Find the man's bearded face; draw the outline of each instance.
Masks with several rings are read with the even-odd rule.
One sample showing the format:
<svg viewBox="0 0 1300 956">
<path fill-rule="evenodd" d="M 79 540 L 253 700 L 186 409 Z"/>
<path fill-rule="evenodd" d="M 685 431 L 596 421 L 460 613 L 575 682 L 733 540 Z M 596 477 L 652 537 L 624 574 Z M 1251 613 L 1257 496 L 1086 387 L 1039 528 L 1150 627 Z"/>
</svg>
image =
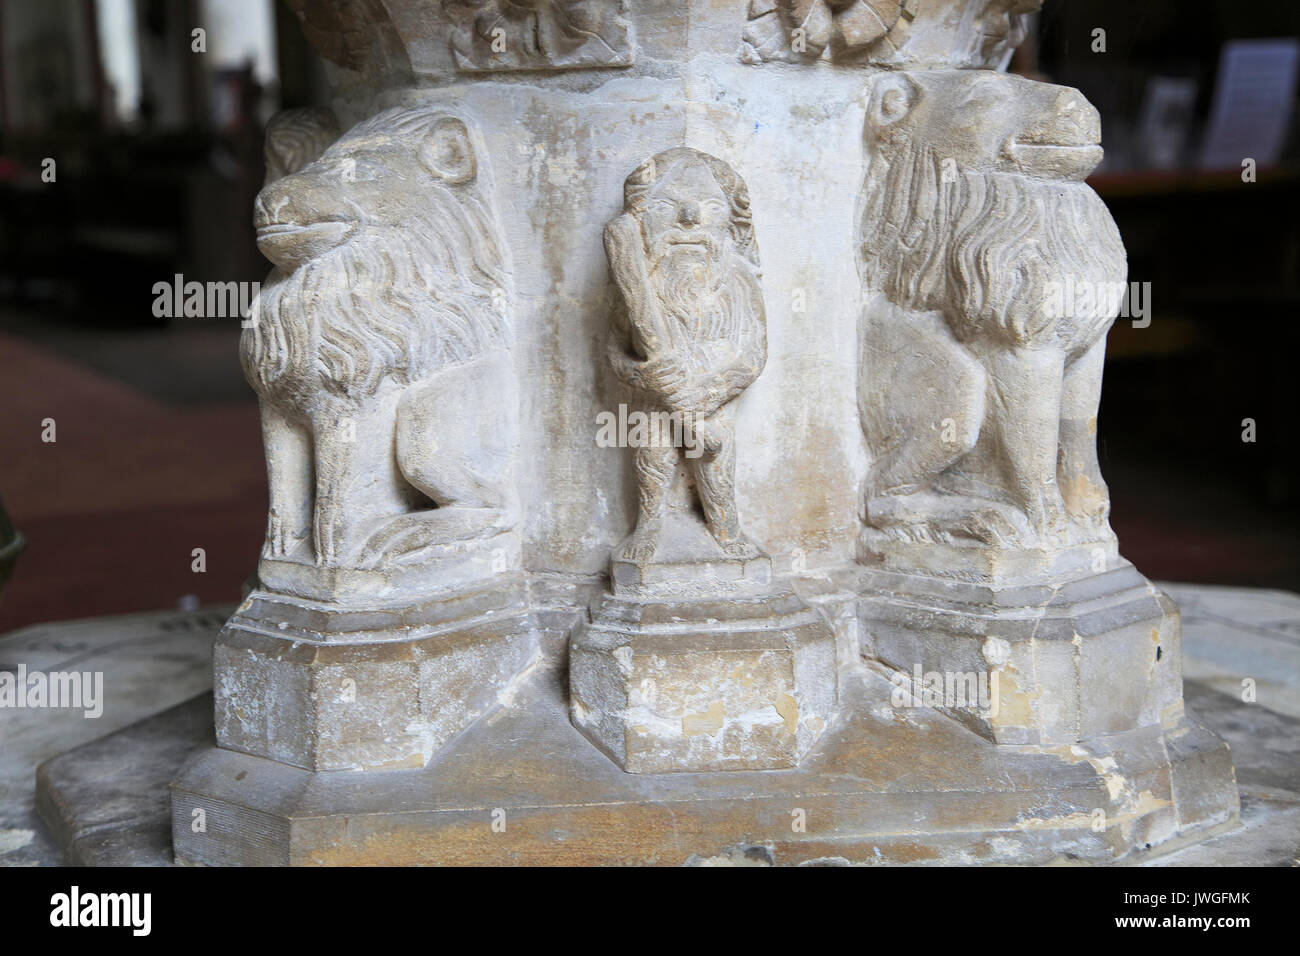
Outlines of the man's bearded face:
<svg viewBox="0 0 1300 956">
<path fill-rule="evenodd" d="M 645 202 L 641 218 L 648 258 L 653 272 L 663 271 L 679 280 L 691 275 L 702 287 L 712 286 L 718 278 L 717 264 L 729 239 L 731 207 L 726 195 L 708 168 L 702 164 L 693 163 L 672 169 L 653 186 Z"/>
</svg>

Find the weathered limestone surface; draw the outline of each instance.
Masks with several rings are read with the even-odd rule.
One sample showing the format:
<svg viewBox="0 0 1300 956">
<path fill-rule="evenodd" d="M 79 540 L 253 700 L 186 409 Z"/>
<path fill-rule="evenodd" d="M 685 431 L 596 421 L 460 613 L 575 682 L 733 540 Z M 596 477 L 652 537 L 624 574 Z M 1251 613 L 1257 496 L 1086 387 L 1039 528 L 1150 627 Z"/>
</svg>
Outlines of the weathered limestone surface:
<svg viewBox="0 0 1300 956">
<path fill-rule="evenodd" d="M 211 644 L 223 621 L 210 610 L 40 625 L 0 636 L 0 659 L 46 670 L 75 657 L 79 667 L 91 666 L 81 655 L 96 648 L 93 668 L 105 670 L 109 699 L 103 720 L 85 721 L 80 712 L 10 711 L 7 720 L 22 732 L 0 755 L 0 834 L 0 865 L 164 865 L 174 860 L 169 785 L 190 754 L 213 740 L 212 697 L 208 691 L 177 708 L 172 705 L 211 685 Z M 1242 796 L 1241 824 L 1191 846 L 1206 830 L 1146 848 L 1114 837 L 1107 844 L 1136 865 L 1291 866 L 1300 849 L 1300 764 L 1294 759 L 1300 734 L 1300 659 L 1292 641 L 1300 596 L 1267 590 L 1166 585 L 1184 612 L 1186 697 L 1192 713 L 1231 745 L 1231 759 Z M 951 792 L 951 780 L 927 758 L 909 763 L 908 748 L 954 736 L 989 756 L 976 759 L 964 782 L 970 787 L 946 814 L 921 813 L 894 835 L 860 830 L 872 843 L 866 863 L 909 861 L 943 866 L 994 852 L 999 860 L 1028 859 L 1018 849 L 1031 842 L 1048 852 L 1062 830 L 1035 826 L 1038 819 L 1052 819 L 1052 792 L 1043 788 L 1024 800 L 1033 812 L 1019 825 L 1008 817 L 990 837 L 959 830 L 961 818 L 992 820 L 981 781 L 1028 786 L 1022 767 L 1035 746 L 994 746 L 922 708 L 891 709 L 891 724 L 914 721 L 915 745 L 895 732 L 873 732 L 856 751 L 873 759 L 857 775 L 883 784 L 882 759 L 907 768 L 905 797 L 915 806 L 931 806 L 924 780 Z M 512 735 L 502 749 L 530 755 L 511 769 L 549 766 L 569 747 L 576 758 L 559 758 L 553 792 L 571 807 L 607 797 L 607 782 L 623 781 L 632 795 L 655 780 L 690 783 L 699 776 L 624 775 L 566 721 L 562 679 L 541 667 L 528 680 L 549 680 L 554 689 L 549 714 L 507 723 L 504 710 L 482 730 Z M 556 842 L 556 831 L 536 827 L 514 834 L 524 804 L 492 802 L 531 799 L 532 786 L 502 791 L 496 773 L 483 776 L 475 813 L 462 818 L 454 857 L 464 862 L 559 858 L 573 842 Z M 653 818 L 663 824 L 650 829 L 643 804 L 627 801 L 605 808 L 600 832 L 585 834 L 572 859 L 669 859 L 655 844 L 679 853 L 683 832 L 673 823 L 694 806 L 674 806 Z M 789 862 L 790 816 L 769 845 L 756 827 L 716 856 L 696 856 L 694 863 L 757 865 Z M 1233 792 L 1232 781 L 1214 770 L 1220 757 L 1192 762 L 1205 786 L 1197 800 Z M 325 774 L 347 786 L 384 788 L 405 774 Z M 791 781 L 793 773 L 722 774 L 739 787 L 767 777 Z M 809 840 L 825 830 L 843 831 L 839 822 L 807 817 Z M 1257 700 L 1242 701 L 1241 676 L 1259 675 Z M 538 699 L 527 686 L 506 707 L 527 710 Z M 720 804 L 714 821 L 734 816 L 739 800 Z M 31 799 L 33 773 L 41 762 L 34 789 L 44 826 L 37 825 Z M 492 810 L 506 813 L 506 832 L 492 832 Z M 871 693 L 876 705 L 894 692 L 882 680 Z M 473 782 L 465 778 L 455 796 L 463 801 Z M 282 771 L 310 781 L 313 775 L 285 766 Z M 659 797 L 692 796 L 686 786 Z M 1073 828 L 1082 839 L 1093 817 Z M 251 853 L 245 842 L 222 851 Z M 851 682 L 845 702 L 856 708 Z M 241 807 L 257 799 L 245 792 Z M 724 845 L 730 835 L 715 826 Z"/>
<path fill-rule="evenodd" d="M 1099 114 L 1078 91 L 1000 73 L 1039 0 L 487 0 L 294 0 L 332 68 L 333 111 L 287 116 L 268 135 L 271 174 L 255 209 L 261 249 L 275 265 L 241 344 L 244 367 L 261 400 L 272 502 L 258 585 L 219 638 L 216 656 L 217 749 L 196 756 L 175 785 L 177 855 L 196 862 L 496 859 L 501 848 L 456 842 L 453 819 L 510 786 L 536 827 L 561 819 L 578 859 L 614 860 L 591 827 L 609 812 L 625 827 L 705 780 L 715 802 L 679 815 L 673 853 L 654 840 L 624 858 L 667 862 L 724 852 L 791 813 L 784 794 L 826 795 L 827 828 L 791 858 L 860 857 L 905 815 L 931 814 L 916 838 L 931 849 L 1010 826 L 1016 838 L 972 858 L 1111 857 L 1234 822 L 1238 803 L 1225 747 L 1183 712 L 1178 611 L 1119 556 L 1095 445 L 1104 343 L 1126 281 L 1125 251 L 1106 207 L 1084 182 L 1101 157 Z M 933 673 L 944 693 L 921 733 L 889 729 L 931 690 Z M 208 800 L 221 835 L 191 834 L 187 820 Z M 666 443 L 632 421 L 668 423 Z M 947 699 L 954 682 L 990 693 Z M 251 818 L 276 823 L 245 839 Z M 432 778 L 439 797 L 413 797 Z M 546 689 L 517 706 L 522 687 Z"/>
<path fill-rule="evenodd" d="M 251 595 L 226 625 L 213 652 L 216 681 L 216 736 L 218 745 L 312 770 L 366 770 L 420 767 L 442 745 L 510 693 L 514 680 L 541 659 L 539 629 L 525 597 L 523 582 L 497 579 L 487 588 L 398 609 L 352 610 L 294 600 L 262 591 Z"/>
<path fill-rule="evenodd" d="M 863 654 L 894 667 L 914 684 L 916 675 L 974 675 L 996 684 L 996 699 L 940 702 L 935 705 L 989 740 L 1012 744 L 1071 744 L 1140 727 L 1168 725 L 1182 717 L 1181 634 L 1177 607 L 1126 562 L 1112 571 L 1072 581 L 1061 586 L 984 587 L 963 582 L 885 572 L 870 573 L 864 580 L 866 595 L 858 606 L 864 635 Z"/>
<path fill-rule="evenodd" d="M 655 602 L 608 597 L 593 613 L 592 625 L 580 629 L 570 645 L 570 695 L 574 723 L 623 769 L 641 774 L 681 771 L 777 769 L 795 767 L 810 750 L 836 713 L 837 681 L 834 636 L 820 615 L 792 592 L 768 592 L 760 596 L 732 596 L 710 600 Z"/>
<path fill-rule="evenodd" d="M 564 715 L 565 689 L 557 674 L 542 672 L 498 719 L 481 721 L 423 770 L 394 774 L 314 774 L 267 760 L 216 749 L 196 753 L 173 786 L 173 841 L 180 861 L 213 865 L 429 865 L 673 865 L 750 860 L 781 865 L 1048 863 L 1107 862 L 1223 832 L 1236 825 L 1237 797 L 1226 744 L 1190 717 L 1162 732 L 1152 729 L 1104 738 L 1096 744 L 1030 749 L 993 745 L 931 710 L 889 707 L 891 683 L 880 673 L 857 674 L 846 683 L 845 710 L 851 717 L 831 731 L 796 772 L 722 771 L 681 774 L 625 773 L 589 743 Z M 189 822 L 196 808 L 206 809 L 207 832 L 195 834 Z"/>
</svg>

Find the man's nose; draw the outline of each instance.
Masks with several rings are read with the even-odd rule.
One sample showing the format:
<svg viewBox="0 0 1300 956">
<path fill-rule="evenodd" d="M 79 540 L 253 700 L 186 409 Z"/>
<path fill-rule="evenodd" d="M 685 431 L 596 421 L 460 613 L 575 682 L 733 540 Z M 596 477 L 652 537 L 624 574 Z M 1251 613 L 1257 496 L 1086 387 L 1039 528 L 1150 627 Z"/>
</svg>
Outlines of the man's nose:
<svg viewBox="0 0 1300 956">
<path fill-rule="evenodd" d="M 700 219 L 699 203 L 692 201 L 686 201 L 679 204 L 677 212 L 677 219 L 680 224 L 690 226 L 698 225 Z"/>
</svg>

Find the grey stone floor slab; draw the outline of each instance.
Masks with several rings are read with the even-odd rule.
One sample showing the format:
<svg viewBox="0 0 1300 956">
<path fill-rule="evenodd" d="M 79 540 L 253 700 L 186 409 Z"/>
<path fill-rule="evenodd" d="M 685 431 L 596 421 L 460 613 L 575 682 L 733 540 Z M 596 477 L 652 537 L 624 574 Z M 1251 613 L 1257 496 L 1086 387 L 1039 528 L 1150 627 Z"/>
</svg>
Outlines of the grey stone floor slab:
<svg viewBox="0 0 1300 956">
<path fill-rule="evenodd" d="M 1181 607 L 1184 623 L 1186 695 L 1189 708 L 1231 744 L 1242 800 L 1242 828 L 1198 845 L 1149 860 L 1146 865 L 1295 865 L 1300 857 L 1300 595 L 1276 591 L 1163 584 Z M 78 711 L 0 710 L 0 865 L 54 865 L 63 858 L 33 811 L 34 768 L 45 759 L 169 709 L 178 729 L 203 718 L 196 705 L 180 706 L 210 688 L 210 644 L 230 608 L 210 608 L 195 612 L 168 612 L 41 625 L 0 636 L 0 667 L 14 668 L 21 662 L 30 670 L 102 670 L 105 675 L 107 704 L 102 718 L 90 721 Z M 161 752 L 156 766 L 137 768 L 135 779 L 104 790 L 104 857 L 144 864 L 166 862 L 163 829 L 145 819 L 166 801 L 144 777 L 167 776 L 165 764 L 177 756 Z M 93 838 L 81 842 L 88 863 L 101 855 Z M 1242 701 L 1244 679 L 1254 680 L 1255 703 Z M 119 826 L 134 813 L 141 818 L 136 826 Z"/>
<path fill-rule="evenodd" d="M 175 610 L 35 625 L 0 636 L 0 670 L 53 671 L 103 672 L 104 702 L 102 717 L 86 718 L 80 710 L 50 709 L 0 709 L 0 866 L 59 864 L 63 860 L 33 812 L 35 766 L 50 757 L 119 730 L 211 689 L 211 650 L 213 639 L 234 607 L 216 606 L 188 612 Z"/>
</svg>

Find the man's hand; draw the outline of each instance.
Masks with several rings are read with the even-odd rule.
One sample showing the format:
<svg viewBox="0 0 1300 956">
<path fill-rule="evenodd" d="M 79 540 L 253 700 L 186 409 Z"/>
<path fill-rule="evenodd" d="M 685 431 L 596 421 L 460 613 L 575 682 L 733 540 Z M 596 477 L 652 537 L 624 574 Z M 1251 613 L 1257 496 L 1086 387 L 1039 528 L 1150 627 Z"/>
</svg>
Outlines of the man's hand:
<svg viewBox="0 0 1300 956">
<path fill-rule="evenodd" d="M 673 357 L 651 359 L 646 362 L 642 370 L 642 376 L 648 388 L 662 397 L 685 388 L 693 377 L 685 364 Z"/>
<path fill-rule="evenodd" d="M 604 231 L 604 242 L 608 263 L 615 282 L 627 305 L 627 316 L 635 350 L 644 356 L 651 356 L 660 349 L 663 323 L 658 304 L 651 286 L 639 222 L 633 215 L 624 213 L 607 224 Z"/>
</svg>

